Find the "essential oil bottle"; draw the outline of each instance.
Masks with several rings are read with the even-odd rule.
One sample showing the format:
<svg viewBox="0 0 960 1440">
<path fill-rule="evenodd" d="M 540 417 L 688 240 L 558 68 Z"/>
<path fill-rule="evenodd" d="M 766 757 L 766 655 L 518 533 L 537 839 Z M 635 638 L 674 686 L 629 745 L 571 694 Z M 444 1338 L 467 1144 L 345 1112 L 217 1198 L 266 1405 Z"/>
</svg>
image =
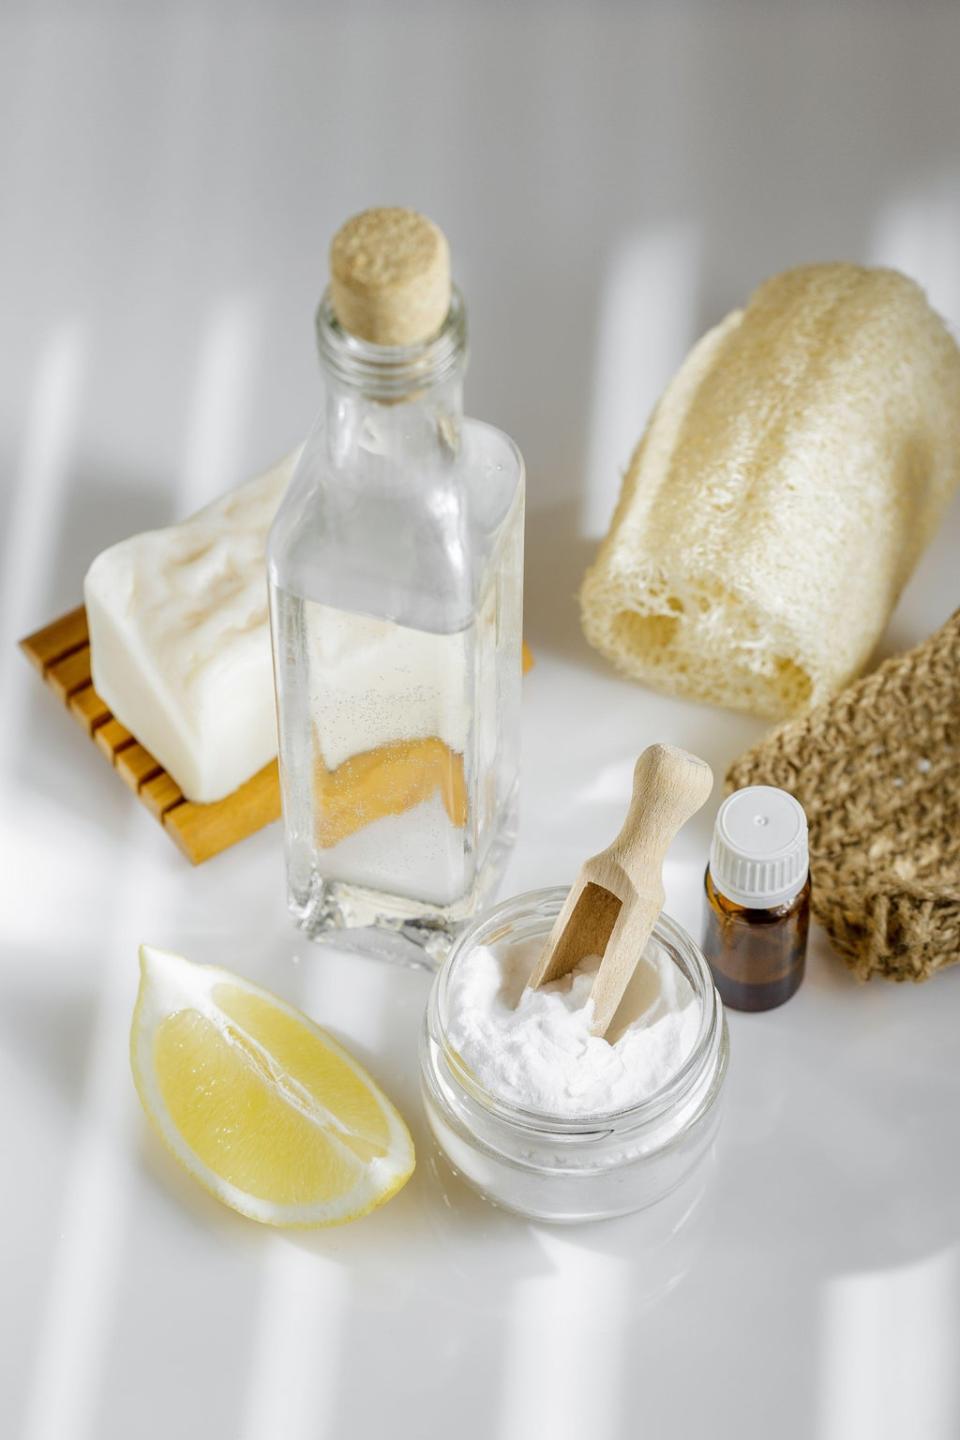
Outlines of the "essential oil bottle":
<svg viewBox="0 0 960 1440">
<path fill-rule="evenodd" d="M 771 786 L 751 786 L 735 792 L 722 803 L 716 819 L 709 863 L 705 878 L 705 919 L 702 948 L 725 1006 L 742 1011 L 764 1011 L 781 1005 L 793 995 L 803 979 L 809 919 L 810 891 L 807 821 L 802 806 L 791 794 Z"/>
</svg>

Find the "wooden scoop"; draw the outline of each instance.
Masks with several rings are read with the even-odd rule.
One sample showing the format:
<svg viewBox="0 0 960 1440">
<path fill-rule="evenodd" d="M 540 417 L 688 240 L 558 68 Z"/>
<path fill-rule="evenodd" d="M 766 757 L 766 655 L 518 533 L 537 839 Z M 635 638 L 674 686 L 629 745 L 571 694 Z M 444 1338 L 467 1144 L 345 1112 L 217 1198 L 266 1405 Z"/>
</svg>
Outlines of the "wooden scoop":
<svg viewBox="0 0 960 1440">
<path fill-rule="evenodd" d="M 708 763 L 679 748 L 657 743 L 644 751 L 636 763 L 631 804 L 624 824 L 613 845 L 584 862 L 528 983 L 532 989 L 563 976 L 591 954 L 603 957 L 590 994 L 594 1005 L 593 1034 L 604 1036 L 663 906 L 662 863 L 668 847 L 681 826 L 703 805 L 712 790 L 713 776 Z"/>
</svg>

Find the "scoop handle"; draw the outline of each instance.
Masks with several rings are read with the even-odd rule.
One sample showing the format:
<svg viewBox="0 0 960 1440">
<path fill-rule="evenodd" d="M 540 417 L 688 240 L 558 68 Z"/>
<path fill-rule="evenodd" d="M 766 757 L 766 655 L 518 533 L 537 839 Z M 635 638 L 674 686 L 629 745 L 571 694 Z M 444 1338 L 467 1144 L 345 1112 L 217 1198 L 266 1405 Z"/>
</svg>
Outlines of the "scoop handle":
<svg viewBox="0 0 960 1440">
<path fill-rule="evenodd" d="M 657 743 L 643 751 L 635 766 L 631 804 L 621 830 L 605 854 L 619 863 L 637 891 L 657 890 L 662 895 L 662 863 L 667 851 L 680 828 L 703 806 L 713 787 L 713 773 L 706 761 L 678 747 Z"/>
<path fill-rule="evenodd" d="M 611 1021 L 665 901 L 662 874 L 663 859 L 678 830 L 705 802 L 713 787 L 712 771 L 705 761 L 677 747 L 657 743 L 643 751 L 635 767 L 632 799 L 625 822 L 615 841 L 594 861 L 598 877 L 618 871 L 622 878 L 618 890 L 623 903 L 591 991 L 594 1007 L 593 1033 L 603 1035 Z"/>
</svg>

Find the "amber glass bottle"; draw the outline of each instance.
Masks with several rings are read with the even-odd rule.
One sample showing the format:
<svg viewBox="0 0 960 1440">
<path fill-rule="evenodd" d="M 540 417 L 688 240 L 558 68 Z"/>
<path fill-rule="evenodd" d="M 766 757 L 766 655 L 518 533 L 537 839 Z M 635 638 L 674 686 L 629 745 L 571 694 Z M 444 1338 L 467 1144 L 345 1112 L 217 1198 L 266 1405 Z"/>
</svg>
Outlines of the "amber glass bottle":
<svg viewBox="0 0 960 1440">
<path fill-rule="evenodd" d="M 712 969 L 716 986 L 725 1004 L 737 1010 L 762 1011 L 781 1005 L 795 993 L 804 975 L 810 901 L 807 825 L 803 809 L 794 797 L 773 787 L 755 786 L 734 793 L 723 802 L 717 817 L 705 883 L 705 918 L 702 949 Z"/>
</svg>

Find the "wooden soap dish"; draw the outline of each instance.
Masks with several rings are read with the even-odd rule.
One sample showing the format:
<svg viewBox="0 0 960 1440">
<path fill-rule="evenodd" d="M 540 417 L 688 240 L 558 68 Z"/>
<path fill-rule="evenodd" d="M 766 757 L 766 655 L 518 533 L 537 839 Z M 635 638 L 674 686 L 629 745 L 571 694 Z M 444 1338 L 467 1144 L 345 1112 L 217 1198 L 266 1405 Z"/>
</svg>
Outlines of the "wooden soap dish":
<svg viewBox="0 0 960 1440">
<path fill-rule="evenodd" d="M 90 649 L 85 607 L 80 607 L 19 642 L 21 648 L 115 770 L 193 864 L 199 864 L 280 818 L 280 795 L 277 761 L 271 762 L 226 798 L 206 805 L 188 801 L 170 775 L 114 716 L 91 684 Z"/>
<path fill-rule="evenodd" d="M 200 864 L 281 817 L 278 765 L 275 759 L 224 799 L 205 805 L 187 800 L 172 777 L 115 717 L 92 686 L 89 637 L 85 608 L 81 606 L 20 641 L 20 647 L 123 780 L 193 864 Z M 523 649 L 523 673 L 531 668 L 533 659 L 525 643 Z"/>
</svg>

